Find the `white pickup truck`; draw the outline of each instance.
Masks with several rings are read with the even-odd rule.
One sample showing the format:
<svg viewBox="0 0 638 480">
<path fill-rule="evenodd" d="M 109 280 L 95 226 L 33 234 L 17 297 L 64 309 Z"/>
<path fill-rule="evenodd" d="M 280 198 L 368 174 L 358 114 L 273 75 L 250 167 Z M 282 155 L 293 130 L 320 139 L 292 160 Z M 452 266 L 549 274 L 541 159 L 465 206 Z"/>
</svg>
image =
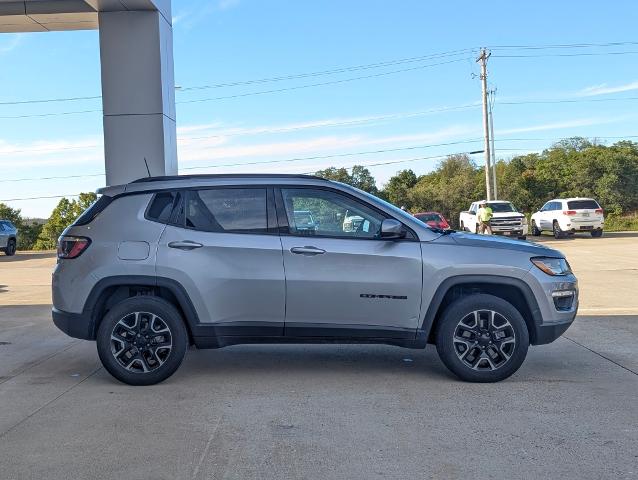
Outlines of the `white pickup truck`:
<svg viewBox="0 0 638 480">
<path fill-rule="evenodd" d="M 528 224 L 525 215 L 517 210 L 511 202 L 507 201 L 488 201 L 487 204 L 492 208 L 493 214 L 490 224 L 493 234 L 500 235 L 515 236 L 521 239 L 525 239 L 528 232 Z M 460 213 L 459 223 L 461 230 L 478 233 L 479 229 L 479 222 L 477 218 L 477 212 L 482 201 L 476 201 L 471 204 L 469 210 Z"/>
</svg>

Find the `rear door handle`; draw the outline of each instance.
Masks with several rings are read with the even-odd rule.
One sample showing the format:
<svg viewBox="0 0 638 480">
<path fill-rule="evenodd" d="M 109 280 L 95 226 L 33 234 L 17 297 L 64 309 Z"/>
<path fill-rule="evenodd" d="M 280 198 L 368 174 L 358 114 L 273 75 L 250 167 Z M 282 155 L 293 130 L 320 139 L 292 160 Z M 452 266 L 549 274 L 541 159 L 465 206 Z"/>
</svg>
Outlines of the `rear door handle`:
<svg viewBox="0 0 638 480">
<path fill-rule="evenodd" d="M 194 249 L 203 247 L 203 244 L 192 241 L 184 240 L 186 241 L 176 241 L 168 243 L 168 247 L 170 248 L 174 248 L 184 250 L 192 250 Z"/>
<path fill-rule="evenodd" d="M 290 249 L 291 253 L 312 256 L 326 253 L 326 251 L 322 249 L 316 247 L 310 246 L 306 246 L 302 247 L 294 247 Z"/>
</svg>

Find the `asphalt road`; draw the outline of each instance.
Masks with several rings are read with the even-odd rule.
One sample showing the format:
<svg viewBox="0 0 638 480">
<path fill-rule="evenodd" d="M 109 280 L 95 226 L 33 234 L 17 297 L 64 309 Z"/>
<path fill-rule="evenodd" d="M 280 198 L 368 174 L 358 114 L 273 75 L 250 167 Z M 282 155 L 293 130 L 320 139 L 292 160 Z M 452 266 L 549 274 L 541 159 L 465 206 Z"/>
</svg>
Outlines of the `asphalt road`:
<svg viewBox="0 0 638 480">
<path fill-rule="evenodd" d="M 54 262 L 52 255 L 19 255 L 11 259 L 0 256 L 0 478 L 5 479 L 177 479 L 231 479 L 296 478 L 318 479 L 389 478 L 638 478 L 638 295 L 638 234 L 627 234 L 595 239 L 587 237 L 558 241 L 542 238 L 567 254 L 581 284 L 581 314 L 565 336 L 548 346 L 531 348 L 525 365 L 507 381 L 487 386 L 457 382 L 439 362 L 433 347 L 424 351 L 385 346 L 336 346 L 254 345 L 204 351 L 191 350 L 179 371 L 164 384 L 136 389 L 116 382 L 101 368 L 93 343 L 67 338 L 52 325 L 49 314 L 49 275 Z"/>
</svg>

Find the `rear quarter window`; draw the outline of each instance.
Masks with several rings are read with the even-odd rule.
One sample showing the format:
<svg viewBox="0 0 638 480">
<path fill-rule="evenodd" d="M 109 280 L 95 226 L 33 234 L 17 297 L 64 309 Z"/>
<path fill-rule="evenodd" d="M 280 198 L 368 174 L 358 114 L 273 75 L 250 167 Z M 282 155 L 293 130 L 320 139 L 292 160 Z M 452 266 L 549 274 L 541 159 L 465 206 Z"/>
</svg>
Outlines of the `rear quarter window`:
<svg viewBox="0 0 638 480">
<path fill-rule="evenodd" d="M 596 201 L 592 200 L 573 200 L 567 202 L 569 211 L 570 210 L 593 209 L 599 209 L 600 207 Z"/>
<path fill-rule="evenodd" d="M 146 218 L 149 220 L 167 224 L 171 215 L 177 194 L 176 192 L 172 192 L 160 192 L 154 195 L 146 212 Z"/>
<path fill-rule="evenodd" d="M 102 195 L 90 206 L 81 214 L 73 224 L 73 226 L 80 226 L 89 224 L 92 221 L 103 211 L 104 211 L 113 200 L 113 198 L 106 195 Z"/>
</svg>

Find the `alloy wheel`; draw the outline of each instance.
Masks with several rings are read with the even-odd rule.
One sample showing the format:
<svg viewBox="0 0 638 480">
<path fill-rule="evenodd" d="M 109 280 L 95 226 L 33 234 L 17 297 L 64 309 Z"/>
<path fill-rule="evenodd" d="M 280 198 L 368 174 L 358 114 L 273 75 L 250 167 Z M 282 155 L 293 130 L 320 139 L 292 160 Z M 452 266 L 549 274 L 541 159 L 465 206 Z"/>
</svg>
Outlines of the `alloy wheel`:
<svg viewBox="0 0 638 480">
<path fill-rule="evenodd" d="M 497 370 L 507 363 L 515 351 L 516 345 L 516 334 L 509 320 L 501 314 L 492 310 L 476 310 L 463 317 L 458 323 L 454 331 L 453 337 L 454 351 L 461 362 L 474 370 L 487 371 Z"/>
<path fill-rule="evenodd" d="M 120 366 L 133 373 L 146 373 L 156 370 L 164 364 L 169 357 L 173 346 L 173 338 L 172 333 L 166 322 L 160 317 L 154 314 L 146 312 L 133 312 L 120 319 L 114 327 L 111 333 L 111 353 Z"/>
</svg>

